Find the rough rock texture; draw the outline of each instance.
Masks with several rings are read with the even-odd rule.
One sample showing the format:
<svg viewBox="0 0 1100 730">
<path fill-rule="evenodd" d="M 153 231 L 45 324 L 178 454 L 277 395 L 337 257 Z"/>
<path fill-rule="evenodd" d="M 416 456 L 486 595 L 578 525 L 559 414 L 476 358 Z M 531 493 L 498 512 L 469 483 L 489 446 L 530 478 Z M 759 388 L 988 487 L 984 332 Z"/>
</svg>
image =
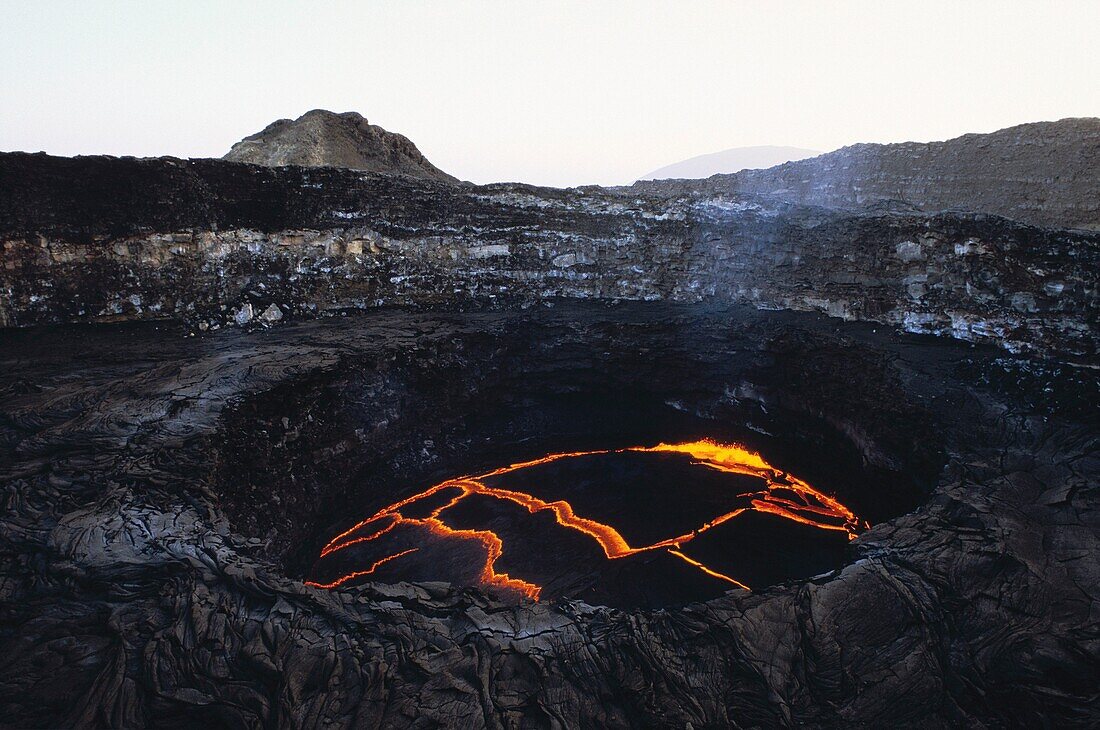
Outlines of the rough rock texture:
<svg viewBox="0 0 1100 730">
<path fill-rule="evenodd" d="M 1091 371 L 943 340 L 903 336 L 815 315 L 655 303 L 604 304 L 571 302 L 517 313 L 418 314 L 384 309 L 339 320 L 291 323 L 263 333 L 230 330 L 191 339 L 178 327 L 144 323 L 0 331 L 0 571 L 0 703 L 11 726 L 610 727 L 822 727 L 1095 726 L 1100 720 L 1100 526 L 1095 379 Z M 926 490 L 916 511 L 878 525 L 852 543 L 848 565 L 813 579 L 675 609 L 630 613 L 571 602 L 515 605 L 441 585 L 378 585 L 332 592 L 304 587 L 282 556 L 303 537 L 291 528 L 324 530 L 324 518 L 387 496 L 365 474 L 422 476 L 458 466 L 478 431 L 470 409 L 505 391 L 521 406 L 526 383 L 553 383 L 549 397 L 630 387 L 673 396 L 671 406 L 718 422 L 788 412 L 841 437 L 868 464 L 915 473 Z M 502 438 L 569 437 L 568 431 L 544 433 L 537 418 Z M 874 488 L 891 495 L 897 483 L 884 478 Z"/>
<path fill-rule="evenodd" d="M 431 164 L 408 138 L 371 124 L 357 112 L 335 113 L 319 109 L 308 112 L 295 120 L 284 119 L 274 122 L 259 132 L 240 141 L 223 157 L 227 160 L 270 166 L 339 167 L 377 172 L 401 174 L 444 181 L 457 182 L 454 178 Z"/>
<path fill-rule="evenodd" d="M 0 325 L 19 326 L 59 322 L 178 318 L 201 328 L 304 317 L 387 304 L 458 307 L 486 304 L 530 305 L 548 297 L 743 302 L 765 309 L 817 310 L 846 319 L 880 322 L 905 329 L 1095 360 L 1100 234 L 1042 229 L 990 216 L 962 214 L 848 213 L 743 196 L 697 193 L 668 197 L 585 189 L 559 190 L 516 185 L 465 186 L 328 168 L 269 168 L 211 160 L 63 158 L 15 153 L 0 156 L 0 239 L 5 267 L 0 271 Z"/>
<path fill-rule="evenodd" d="M 969 134 L 943 142 L 888 144 L 858 144 L 816 157 L 763 170 L 748 170 L 732 175 L 716 175 L 704 181 L 637 183 L 632 188 L 640 193 L 676 191 L 681 194 L 688 191 L 763 194 L 791 202 L 850 209 L 893 209 L 935 212 L 952 210 L 991 213 L 1042 226 L 1100 230 L 1100 118 L 1082 118 L 1020 125 L 988 134 Z"/>
</svg>

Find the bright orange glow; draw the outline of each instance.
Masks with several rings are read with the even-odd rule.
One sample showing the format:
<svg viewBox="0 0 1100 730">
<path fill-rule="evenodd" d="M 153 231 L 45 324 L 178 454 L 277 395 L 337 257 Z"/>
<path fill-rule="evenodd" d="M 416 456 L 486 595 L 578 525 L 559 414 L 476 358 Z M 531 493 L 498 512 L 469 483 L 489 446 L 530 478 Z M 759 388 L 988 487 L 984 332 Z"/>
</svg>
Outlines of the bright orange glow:
<svg viewBox="0 0 1100 730">
<path fill-rule="evenodd" d="M 708 575 L 715 578 L 728 582 L 742 589 L 748 590 L 748 586 L 728 576 L 713 570 L 709 568 L 702 563 L 693 559 L 676 549 L 669 548 L 668 552 L 673 555 L 698 568 Z"/>
<path fill-rule="evenodd" d="M 496 571 L 493 567 L 505 548 L 499 536 L 490 530 L 456 529 L 445 524 L 441 515 L 470 495 L 480 495 L 513 503 L 532 513 L 549 510 L 558 524 L 591 537 L 600 545 L 608 559 L 618 559 L 650 550 L 664 550 L 714 578 L 748 590 L 746 585 L 705 565 L 683 553 L 681 548 L 700 534 L 747 511 L 759 511 L 818 528 L 845 532 L 851 540 L 868 525 L 835 498 L 818 491 L 806 482 L 774 468 L 757 453 L 737 444 L 725 444 L 702 440 L 687 443 L 629 447 L 624 449 L 557 453 L 503 467 L 475 476 L 465 476 L 445 481 L 383 509 L 333 538 L 320 552 L 321 558 L 356 544 L 372 541 L 402 525 L 419 527 L 440 538 L 456 538 L 480 543 L 485 551 L 485 562 L 479 575 L 480 584 L 518 592 L 534 600 L 539 598 L 541 586 Z M 648 545 L 632 547 L 614 527 L 576 515 L 571 505 L 563 500 L 548 502 L 528 493 L 487 485 L 486 479 L 569 458 L 622 452 L 677 453 L 691 457 L 696 464 L 720 471 L 758 478 L 764 481 L 763 490 L 737 495 L 749 499 L 749 505 L 718 516 L 688 533 L 663 539 Z M 383 564 L 415 552 L 417 547 L 382 558 L 365 569 L 349 573 L 330 583 L 306 583 L 320 588 L 334 588 L 372 573 Z M 448 489 L 456 490 L 456 494 L 424 517 L 408 517 L 400 510 Z M 372 524 L 374 529 L 362 534 Z"/>
<path fill-rule="evenodd" d="M 383 564 L 413 552 L 415 552 L 420 548 L 412 548 L 383 558 L 375 562 L 367 569 L 350 573 L 330 583 L 324 584 L 306 580 L 305 585 L 322 588 L 335 588 L 353 579 L 368 575 L 372 573 Z"/>
</svg>

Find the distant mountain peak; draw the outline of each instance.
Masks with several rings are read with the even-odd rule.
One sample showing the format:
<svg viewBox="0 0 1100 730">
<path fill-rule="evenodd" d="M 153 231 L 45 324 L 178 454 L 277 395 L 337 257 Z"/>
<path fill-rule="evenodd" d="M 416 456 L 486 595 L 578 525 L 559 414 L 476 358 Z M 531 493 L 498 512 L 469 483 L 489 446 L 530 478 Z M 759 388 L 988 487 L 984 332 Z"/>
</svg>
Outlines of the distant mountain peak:
<svg viewBox="0 0 1100 730">
<path fill-rule="evenodd" d="M 294 120 L 280 119 L 235 144 L 224 159 L 268 166 L 300 165 L 310 167 L 329 166 L 408 175 L 452 182 L 457 180 L 430 163 L 409 138 L 371 124 L 358 112 L 337 113 L 322 109 L 313 109 Z"/>
<path fill-rule="evenodd" d="M 821 152 L 807 149 L 785 146 L 754 146 L 733 148 L 718 152 L 698 156 L 660 168 L 638 179 L 645 180 L 707 178 L 714 174 L 735 173 L 745 169 L 762 169 L 792 161 L 818 156 Z"/>
</svg>

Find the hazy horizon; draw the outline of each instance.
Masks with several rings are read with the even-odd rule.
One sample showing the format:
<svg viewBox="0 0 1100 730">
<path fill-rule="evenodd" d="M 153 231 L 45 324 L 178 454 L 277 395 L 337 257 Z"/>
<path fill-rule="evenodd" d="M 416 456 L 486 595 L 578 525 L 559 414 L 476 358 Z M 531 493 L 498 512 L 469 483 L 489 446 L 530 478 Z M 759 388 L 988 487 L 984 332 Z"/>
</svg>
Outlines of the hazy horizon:
<svg viewBox="0 0 1100 730">
<path fill-rule="evenodd" d="M 769 146 L 742 147 L 732 148 L 698 156 L 672 163 L 642 175 L 639 179 L 686 178 L 703 178 L 718 173 L 733 173 L 745 169 L 765 169 L 791 161 L 801 160 L 820 155 L 823 151 L 792 147 L 767 145 Z"/>
<path fill-rule="evenodd" d="M 456 5 L 432 2 L 338 2 L 315 8 L 288 2 L 189 3 L 74 1 L 28 4 L 6 0 L 0 4 L 5 43 L 0 48 L 0 150 L 44 151 L 54 154 L 219 157 L 235 142 L 280 118 L 295 118 L 313 108 L 360 112 L 373 123 L 408 136 L 435 165 L 460 178 L 480 182 L 513 180 L 548 185 L 619 184 L 683 160 L 741 147 L 778 146 L 827 151 L 858 142 L 934 141 L 1031 122 L 1100 115 L 1100 64 L 1091 35 L 1100 24 L 1100 2 L 914 3 L 838 2 L 833 4 L 720 2 L 543 3 L 490 1 Z"/>
</svg>

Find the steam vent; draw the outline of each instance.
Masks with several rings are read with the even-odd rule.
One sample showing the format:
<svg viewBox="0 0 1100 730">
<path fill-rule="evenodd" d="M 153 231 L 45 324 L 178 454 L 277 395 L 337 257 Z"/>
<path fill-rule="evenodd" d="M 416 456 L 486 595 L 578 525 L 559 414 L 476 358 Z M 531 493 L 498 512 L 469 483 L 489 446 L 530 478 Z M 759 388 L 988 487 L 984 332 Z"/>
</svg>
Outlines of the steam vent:
<svg viewBox="0 0 1100 730">
<path fill-rule="evenodd" d="M 409 141 L 358 116 L 317 110 L 246 138 L 224 159 L 126 158 L 0 153 L 0 551 L 0 703 L 5 727 L 1094 727 L 1100 723 L 1100 356 L 1100 119 L 1066 119 L 926 145 L 859 145 L 811 159 L 700 180 L 650 180 L 619 188 L 465 184 L 435 166 Z"/>
</svg>

